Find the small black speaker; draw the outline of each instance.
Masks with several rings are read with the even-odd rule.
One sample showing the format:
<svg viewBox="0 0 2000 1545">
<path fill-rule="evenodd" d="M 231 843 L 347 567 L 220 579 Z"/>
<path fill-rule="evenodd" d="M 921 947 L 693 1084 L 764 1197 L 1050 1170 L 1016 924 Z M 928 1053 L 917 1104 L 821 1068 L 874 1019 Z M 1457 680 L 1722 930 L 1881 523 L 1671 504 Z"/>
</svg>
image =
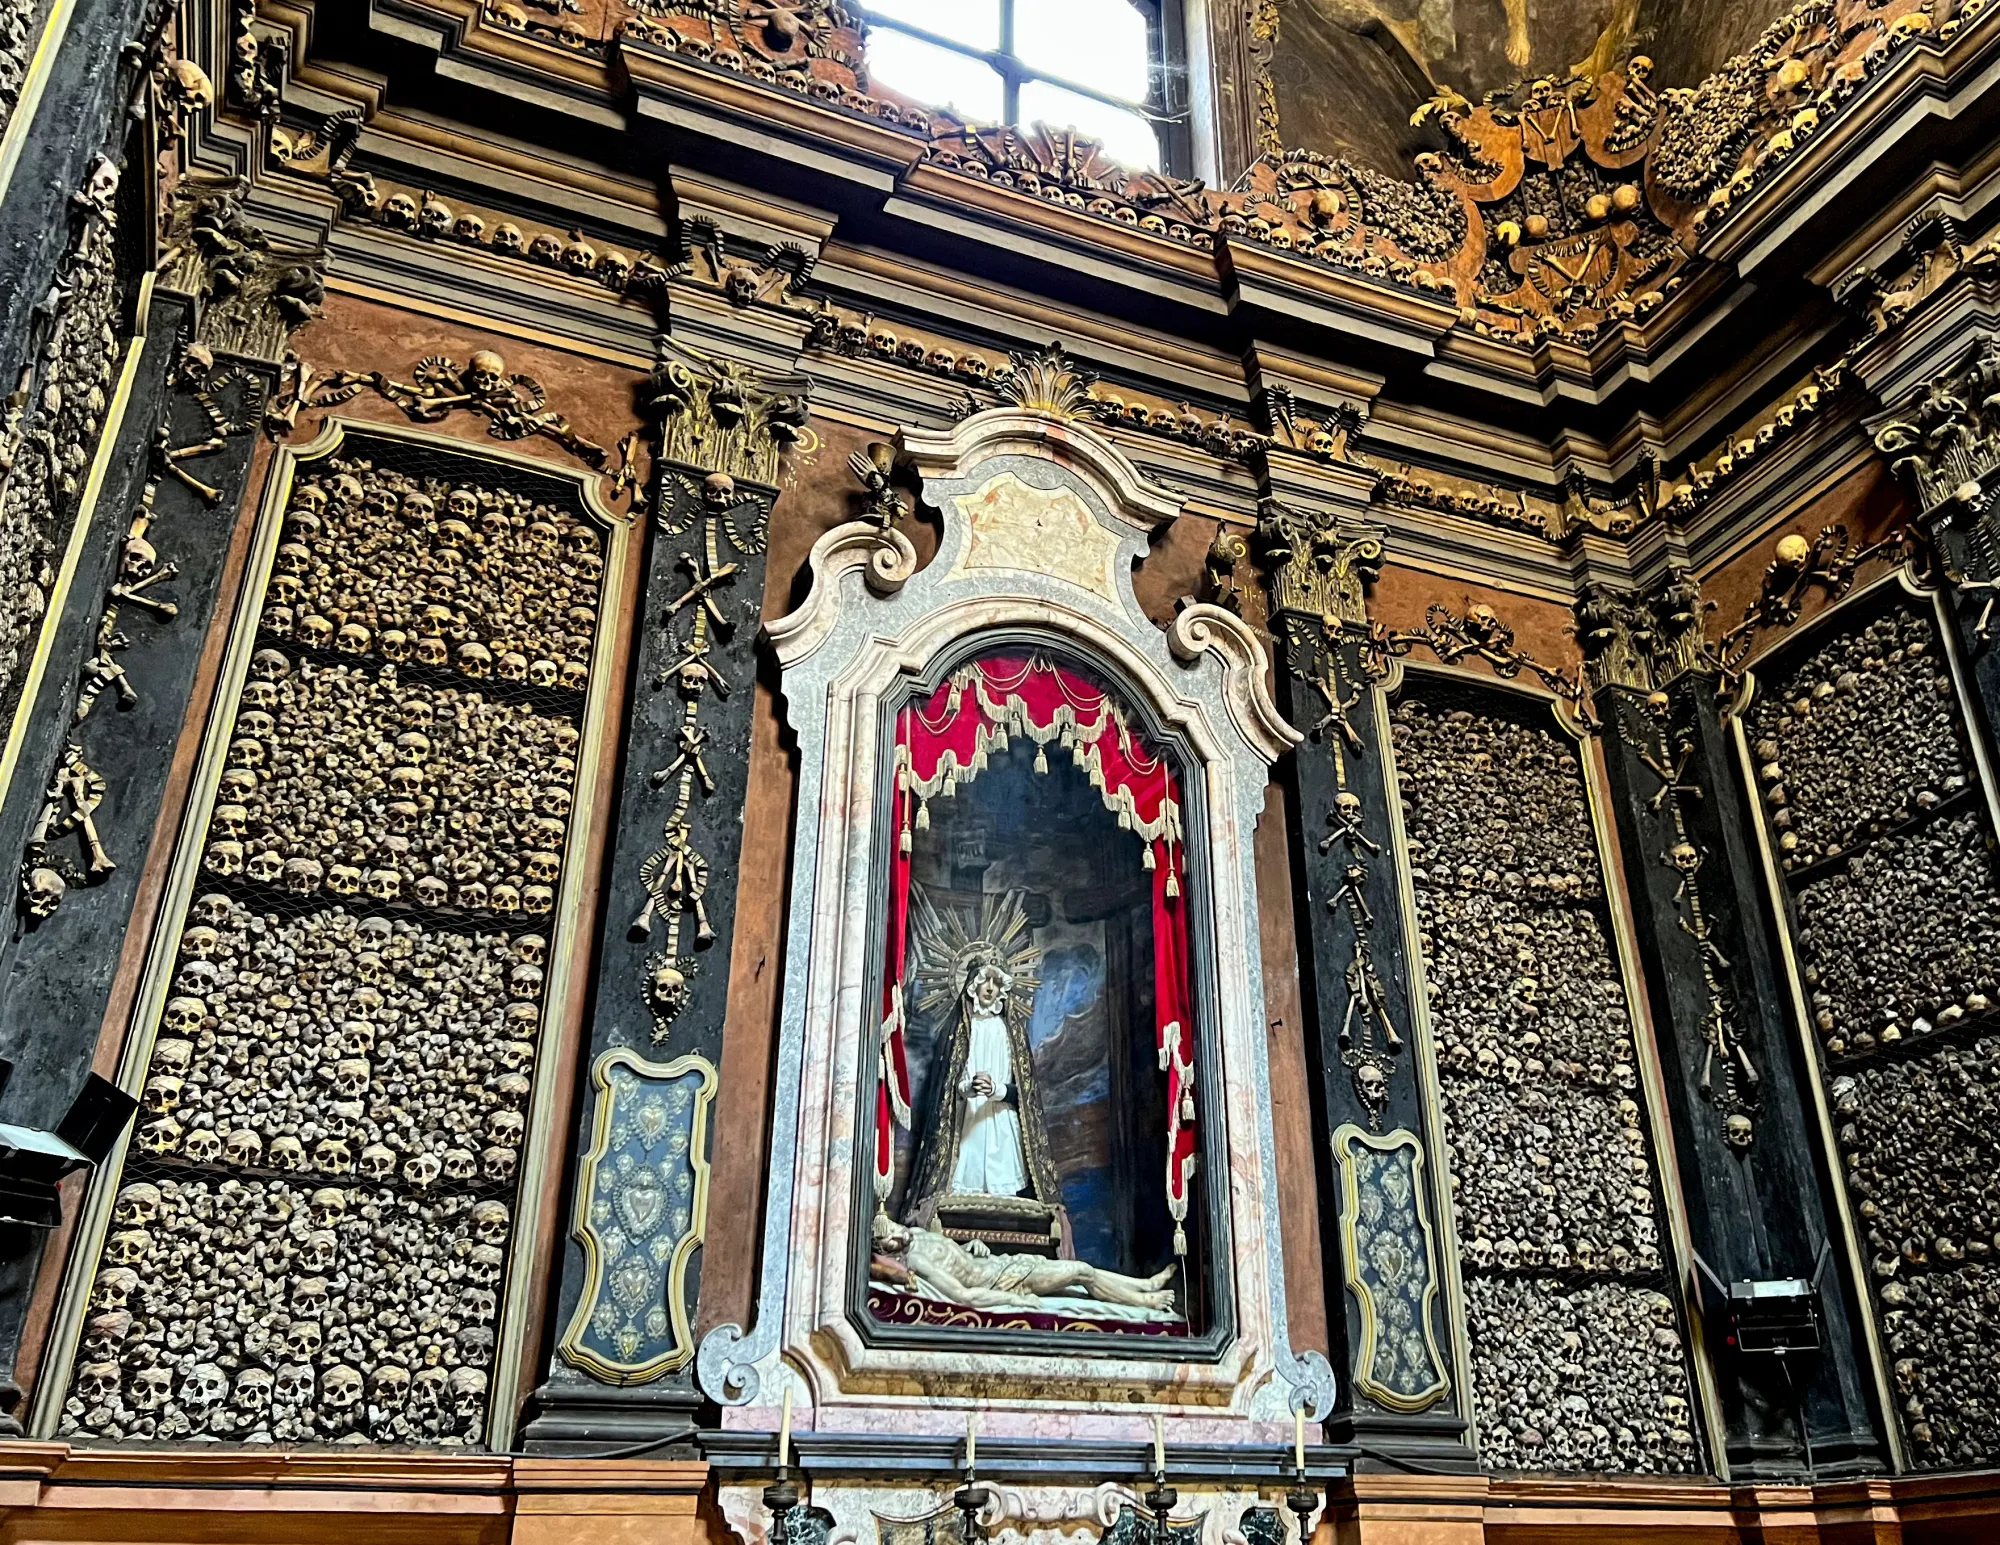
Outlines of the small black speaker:
<svg viewBox="0 0 2000 1545">
<path fill-rule="evenodd" d="M 56 1130 L 56 1135 L 96 1164 L 104 1161 L 131 1119 L 138 1103 L 134 1097 L 93 1072 L 87 1075 L 83 1085 Z"/>
</svg>

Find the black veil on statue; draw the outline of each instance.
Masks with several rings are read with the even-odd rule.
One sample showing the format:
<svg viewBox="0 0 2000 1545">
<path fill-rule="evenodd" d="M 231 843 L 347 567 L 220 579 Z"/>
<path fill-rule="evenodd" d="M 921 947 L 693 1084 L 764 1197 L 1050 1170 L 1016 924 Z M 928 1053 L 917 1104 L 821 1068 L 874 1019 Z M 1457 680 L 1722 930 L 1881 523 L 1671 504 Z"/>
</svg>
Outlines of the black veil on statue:
<svg viewBox="0 0 2000 1545">
<path fill-rule="evenodd" d="M 916 1010 L 940 1020 L 917 1123 L 918 1138 L 902 1222 L 912 1228 L 937 1228 L 962 1241 L 979 1238 L 997 1253 L 1042 1253 L 1075 1258 L 1069 1220 L 1056 1176 L 1028 1038 L 1028 1026 L 1039 978 L 1040 951 L 1033 943 L 1021 891 L 984 896 L 976 933 L 960 908 L 934 905 L 922 884 L 911 885 L 912 952 Z M 985 967 L 996 967 L 1009 982 L 1002 1008 L 1012 1066 L 1012 1083 L 1028 1186 L 1018 1197 L 958 1194 L 950 1191 L 966 1122 L 965 1072 L 971 1039 L 971 1012 L 966 989 L 974 975 Z"/>
</svg>

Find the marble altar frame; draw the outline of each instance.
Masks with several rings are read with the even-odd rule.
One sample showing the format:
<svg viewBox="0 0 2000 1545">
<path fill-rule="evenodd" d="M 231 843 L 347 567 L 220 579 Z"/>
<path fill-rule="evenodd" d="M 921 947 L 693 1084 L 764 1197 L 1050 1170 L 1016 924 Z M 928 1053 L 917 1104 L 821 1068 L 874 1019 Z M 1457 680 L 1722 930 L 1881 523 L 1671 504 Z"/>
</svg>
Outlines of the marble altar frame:
<svg viewBox="0 0 2000 1545">
<path fill-rule="evenodd" d="M 935 1430 L 941 1410 L 981 1409 L 994 1437 L 1130 1437 L 1152 1413 L 1172 1417 L 1170 1441 L 1289 1441 L 1295 1408 L 1320 1421 L 1333 1405 L 1333 1375 L 1323 1354 L 1289 1345 L 1252 843 L 1273 760 L 1300 739 L 1269 697 L 1265 648 L 1243 620 L 1213 605 L 1187 604 L 1164 631 L 1144 614 L 1133 591 L 1133 570 L 1154 532 L 1179 516 L 1181 500 L 1145 478 L 1103 434 L 1078 421 L 1031 409 L 999 408 L 971 416 L 945 432 L 903 430 L 899 443 L 943 521 L 938 554 L 920 572 L 908 538 L 871 520 L 836 526 L 813 547 L 807 599 L 765 631 L 780 668 L 784 713 L 800 747 L 799 799 L 759 1290 L 753 1327 L 719 1326 L 702 1341 L 697 1369 L 727 1428 L 771 1431 L 787 1386 L 817 1430 L 897 1434 Z M 981 644 L 1044 638 L 1105 672 L 1187 760 L 1191 872 L 1208 881 L 1192 915 L 1203 1024 L 1203 1115 L 1224 1173 L 1205 1176 L 1222 1288 L 1213 1336 L 1170 1347 L 1158 1339 L 1092 1334 L 1089 1348 L 1011 1342 L 1003 1352 L 981 1335 L 911 1344 L 870 1323 L 854 1276 L 867 1270 L 864 1100 L 872 1094 L 881 953 L 877 931 L 890 713 L 912 690 Z"/>
</svg>

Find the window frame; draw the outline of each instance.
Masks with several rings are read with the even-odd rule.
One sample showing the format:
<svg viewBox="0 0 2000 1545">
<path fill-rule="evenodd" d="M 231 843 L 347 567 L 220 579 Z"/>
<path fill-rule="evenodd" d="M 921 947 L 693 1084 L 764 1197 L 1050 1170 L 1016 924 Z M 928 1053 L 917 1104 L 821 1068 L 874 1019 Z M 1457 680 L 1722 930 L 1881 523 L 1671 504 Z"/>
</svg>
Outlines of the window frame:
<svg viewBox="0 0 2000 1545">
<path fill-rule="evenodd" d="M 1125 0 L 1144 18 L 1148 48 L 1148 93 L 1144 99 L 1122 99 L 1028 64 L 1014 52 L 1015 0 L 999 0 L 999 43 L 990 51 L 957 41 L 902 19 L 880 15 L 868 6 L 859 7 L 864 29 L 864 48 L 871 29 L 882 28 L 987 65 L 1001 78 L 1003 103 L 1002 126 L 1021 127 L 1020 94 L 1022 85 L 1038 81 L 1117 109 L 1136 113 L 1148 119 L 1158 146 L 1158 170 L 1165 175 L 1184 175 L 1189 156 L 1186 64 L 1182 21 L 1184 0 Z"/>
</svg>

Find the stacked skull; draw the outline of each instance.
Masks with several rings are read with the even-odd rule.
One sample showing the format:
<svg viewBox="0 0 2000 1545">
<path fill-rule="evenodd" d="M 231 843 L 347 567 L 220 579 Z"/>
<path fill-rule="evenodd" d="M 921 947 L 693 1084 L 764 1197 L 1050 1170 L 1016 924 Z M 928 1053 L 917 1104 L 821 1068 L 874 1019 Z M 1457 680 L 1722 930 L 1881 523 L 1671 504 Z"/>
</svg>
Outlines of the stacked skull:
<svg viewBox="0 0 2000 1545">
<path fill-rule="evenodd" d="M 1985 806 L 1969 801 L 1971 757 L 1955 691 L 1930 616 L 1903 602 L 1875 620 L 1833 625 L 1833 636 L 1787 670 L 1762 683 L 1744 724 L 1758 765 L 1771 841 L 1791 872 L 1793 943 L 1823 1060 L 1820 1071 L 1891 1370 L 1898 1418 L 1917 1465 L 1989 1465 L 2000 1451 L 2000 1364 L 1989 1351 L 2000 1332 L 2000 1038 L 1965 1039 L 1989 1023 L 2000 975 L 2000 872 Z"/>
<path fill-rule="evenodd" d="M 1900 608 L 1863 627 L 1842 632 L 1798 664 L 1752 707 L 1745 724 L 1782 866 L 1789 871 L 1837 855 L 1967 788 L 1970 776 L 1954 688 L 1930 620 Z"/>
<path fill-rule="evenodd" d="M 588 678 L 604 564 L 598 534 L 574 514 L 508 491 L 411 477 L 349 459 L 300 488 L 293 498 L 267 591 L 264 629 L 319 649 L 458 670 L 470 677 L 579 689 Z"/>
<path fill-rule="evenodd" d="M 163 1175 L 122 1184 L 91 1301 L 60 1433 L 120 1439 L 212 1439 L 272 1443 L 383 1442 L 477 1445 L 482 1437 L 501 1273 L 512 1217 L 506 1202 L 464 1194 L 423 1198 L 389 1188 L 274 1179 Z"/>
<path fill-rule="evenodd" d="M 1392 709 L 1392 731 L 1451 1159 L 1454 1211 L 1466 1282 L 1474 1397 L 1484 1458 L 1499 1469 L 1692 1473 L 1702 1465 L 1688 1408 L 1690 1382 L 1673 1304 L 1665 1295 L 1653 1156 L 1641 1106 L 1632 1026 L 1605 910 L 1602 870 L 1581 768 L 1572 745 L 1555 728 L 1434 706 L 1412 695 Z"/>
<path fill-rule="evenodd" d="M 143 1091 L 143 1108 L 97 1271 L 61 1429 L 75 1436 L 478 1445 L 486 1434 L 488 1385 L 538 1044 L 552 921 L 576 779 L 577 724 L 603 576 L 597 538 L 580 517 L 499 489 L 435 485 L 348 458 L 296 493 L 258 622 L 262 639 L 229 715 L 230 733 L 201 857 L 204 885 L 183 918 Z"/>
</svg>

